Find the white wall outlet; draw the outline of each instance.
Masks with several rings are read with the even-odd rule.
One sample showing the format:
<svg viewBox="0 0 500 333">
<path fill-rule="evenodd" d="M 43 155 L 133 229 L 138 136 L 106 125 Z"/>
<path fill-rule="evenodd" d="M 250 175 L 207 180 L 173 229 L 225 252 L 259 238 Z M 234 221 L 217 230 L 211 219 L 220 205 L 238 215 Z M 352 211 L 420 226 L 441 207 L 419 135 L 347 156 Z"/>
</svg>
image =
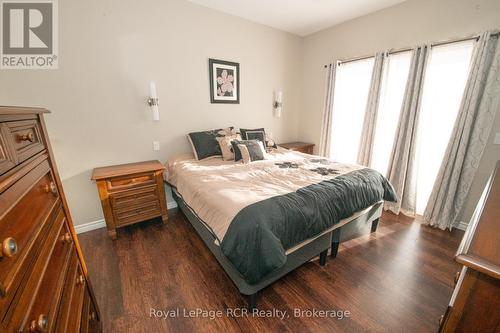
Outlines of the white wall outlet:
<svg viewBox="0 0 500 333">
<path fill-rule="evenodd" d="M 160 149 L 160 142 L 158 141 L 153 141 L 153 151 L 159 151 Z"/>
<path fill-rule="evenodd" d="M 500 144 L 500 132 L 497 132 L 495 135 L 494 140 L 494 144 Z"/>
</svg>

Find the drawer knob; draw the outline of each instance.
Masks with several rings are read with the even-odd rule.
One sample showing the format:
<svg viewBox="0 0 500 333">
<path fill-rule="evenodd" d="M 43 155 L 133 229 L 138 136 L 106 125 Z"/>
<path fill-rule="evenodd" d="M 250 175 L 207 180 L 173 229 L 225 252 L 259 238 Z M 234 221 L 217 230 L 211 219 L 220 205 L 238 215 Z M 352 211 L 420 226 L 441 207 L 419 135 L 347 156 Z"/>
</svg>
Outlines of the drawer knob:
<svg viewBox="0 0 500 333">
<path fill-rule="evenodd" d="M 96 317 L 96 312 L 94 311 L 93 310 L 90 314 L 90 319 L 94 321 L 95 319 L 96 321 L 97 315 Z"/>
<path fill-rule="evenodd" d="M 455 277 L 454 275 L 454 280 L 455 286 L 458 282 L 460 277 L 460 272 L 456 272 Z"/>
<path fill-rule="evenodd" d="M 45 185 L 45 192 L 47 193 L 51 193 L 55 196 L 57 196 L 57 188 L 54 182 L 50 182 L 50 183 Z"/>
<path fill-rule="evenodd" d="M 83 275 L 79 275 L 77 278 L 77 284 L 79 285 L 83 285 L 85 283 L 85 279 Z"/>
<path fill-rule="evenodd" d="M 22 134 L 18 135 L 19 140 L 22 141 L 26 141 L 33 142 L 34 140 L 34 134 L 32 132 L 28 132 L 30 133 Z"/>
<path fill-rule="evenodd" d="M 68 244 L 72 242 L 72 238 L 70 234 L 67 232 L 62 236 L 61 237 L 61 241 L 65 243 L 69 243 Z"/>
<path fill-rule="evenodd" d="M 47 332 L 48 328 L 48 319 L 46 315 L 42 314 L 39 317 L 31 322 L 30 329 L 31 332 L 41 332 L 39 333 Z"/>
<path fill-rule="evenodd" d="M 3 240 L 1 245 L 2 247 L 0 253 L 0 258 L 3 257 L 12 257 L 16 255 L 18 249 L 16 241 L 12 238 L 11 239 L 10 237 Z"/>
</svg>

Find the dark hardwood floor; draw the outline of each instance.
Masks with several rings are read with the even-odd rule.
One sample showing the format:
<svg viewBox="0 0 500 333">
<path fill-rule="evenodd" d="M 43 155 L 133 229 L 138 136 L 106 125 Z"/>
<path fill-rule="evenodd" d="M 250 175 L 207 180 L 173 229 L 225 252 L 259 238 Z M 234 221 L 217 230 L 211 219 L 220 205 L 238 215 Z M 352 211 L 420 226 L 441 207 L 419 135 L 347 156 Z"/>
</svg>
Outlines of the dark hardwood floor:
<svg viewBox="0 0 500 333">
<path fill-rule="evenodd" d="M 363 236 L 342 244 L 337 259 L 328 258 L 327 263 L 323 268 L 317 261 L 309 262 L 261 292 L 258 299 L 259 310 L 279 309 L 286 312 L 289 319 L 225 316 L 226 309 L 245 308 L 247 302 L 239 293 L 182 213 L 170 214 L 169 224 L 163 226 L 160 221 L 153 221 L 118 230 L 118 240 L 112 242 L 104 228 L 79 235 L 102 316 L 104 332 L 364 332 L 437 332 L 439 316 L 444 313 L 452 292 L 453 277 L 459 266 L 452 260 L 463 234 L 461 231 L 442 231 L 423 226 L 407 218 L 384 213 L 376 233 Z M 341 319 L 330 317 L 294 317 L 294 310 L 336 310 L 349 311 L 348 317 Z M 225 314 L 216 319 L 183 317 L 183 310 L 220 310 Z M 151 317 L 151 310 L 180 310 L 180 318 L 166 319 Z"/>
</svg>

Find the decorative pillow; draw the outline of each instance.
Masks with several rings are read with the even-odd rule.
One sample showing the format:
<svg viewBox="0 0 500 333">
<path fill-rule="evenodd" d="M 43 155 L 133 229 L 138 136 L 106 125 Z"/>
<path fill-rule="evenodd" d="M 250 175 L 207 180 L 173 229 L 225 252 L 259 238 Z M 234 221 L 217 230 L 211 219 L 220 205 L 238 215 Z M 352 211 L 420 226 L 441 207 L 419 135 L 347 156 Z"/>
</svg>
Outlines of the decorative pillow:
<svg viewBox="0 0 500 333">
<path fill-rule="evenodd" d="M 255 141 L 251 140 L 253 141 L 248 141 L 242 144 L 238 144 L 238 149 L 239 147 L 242 157 L 243 163 L 248 163 L 259 160 L 264 160 L 265 158 L 265 150 L 262 142 L 260 141 Z"/>
<path fill-rule="evenodd" d="M 240 128 L 241 135 L 243 140 L 258 140 L 262 142 L 263 142 L 265 148 L 270 147 L 277 148 L 277 147 L 274 141 L 265 133 L 265 129 L 263 128 L 251 129 L 244 129 Z"/>
<path fill-rule="evenodd" d="M 241 136 L 238 134 L 231 134 L 233 135 L 228 135 L 221 137 L 217 137 L 216 139 L 219 143 L 222 154 L 223 161 L 224 160 L 228 161 L 230 160 L 234 160 L 235 158 L 234 150 L 231 143 L 232 141 L 237 140 L 237 141 L 241 140 Z"/>
<path fill-rule="evenodd" d="M 264 144 L 266 141 L 266 137 L 265 130 L 264 128 L 252 129 L 246 129 L 240 128 L 241 135 L 243 140 L 258 140 L 263 142 Z"/>
<path fill-rule="evenodd" d="M 222 152 L 219 144 L 216 138 L 224 135 L 219 133 L 221 131 L 225 132 L 228 130 L 232 131 L 233 127 L 226 129 L 218 129 L 206 131 L 198 132 L 193 132 L 188 134 L 188 138 L 191 144 L 194 155 L 197 160 L 200 160 L 216 156 L 221 156 Z"/>
<path fill-rule="evenodd" d="M 238 161 L 242 159 L 241 151 L 238 145 L 247 143 L 248 142 L 260 142 L 257 140 L 232 140 L 231 143 L 235 157 L 234 156 L 234 161 Z"/>
</svg>

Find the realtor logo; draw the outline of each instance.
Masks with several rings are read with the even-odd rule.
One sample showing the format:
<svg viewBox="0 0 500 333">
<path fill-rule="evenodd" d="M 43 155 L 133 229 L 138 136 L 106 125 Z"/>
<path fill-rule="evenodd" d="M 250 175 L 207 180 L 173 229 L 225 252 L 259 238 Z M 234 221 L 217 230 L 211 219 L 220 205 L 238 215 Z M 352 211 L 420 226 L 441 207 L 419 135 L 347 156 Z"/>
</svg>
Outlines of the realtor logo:
<svg viewBox="0 0 500 333">
<path fill-rule="evenodd" d="M 54 1 L 46 0 L 25 1 L 5 0 L 0 0 L 1 35 L 0 66 L 1 69 L 56 69 L 58 65 L 58 60 L 57 53 L 58 49 L 57 38 L 57 5 Z"/>
</svg>

